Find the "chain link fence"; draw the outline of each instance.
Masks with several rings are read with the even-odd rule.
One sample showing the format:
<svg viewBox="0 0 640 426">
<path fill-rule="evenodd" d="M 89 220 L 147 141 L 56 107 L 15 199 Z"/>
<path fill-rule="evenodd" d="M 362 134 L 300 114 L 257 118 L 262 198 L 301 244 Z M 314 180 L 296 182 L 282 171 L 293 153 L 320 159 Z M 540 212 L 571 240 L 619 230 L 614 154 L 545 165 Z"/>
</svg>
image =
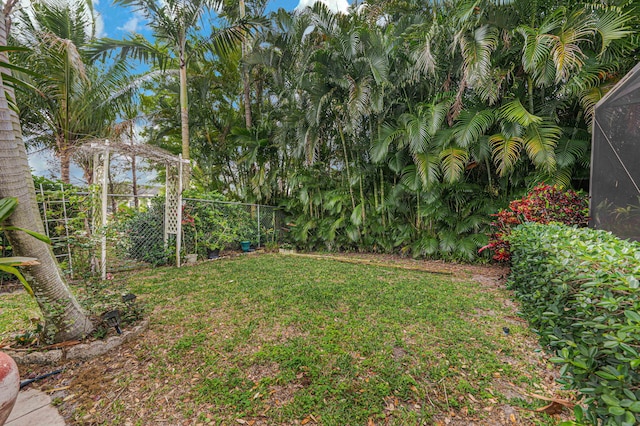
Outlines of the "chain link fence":
<svg viewBox="0 0 640 426">
<path fill-rule="evenodd" d="M 99 221 L 100 212 L 99 201 L 89 193 L 77 193 L 60 186 L 60 188 L 38 188 L 37 197 L 46 232 L 51 239 L 54 253 L 65 273 L 73 279 L 99 274 L 102 235 L 106 235 L 106 264 L 108 273 L 175 263 L 176 235 L 169 235 L 165 239 L 164 224 L 165 200 L 160 196 L 107 194 L 107 225 L 104 229 Z M 280 241 L 284 215 L 279 209 L 271 206 L 189 198 L 183 199 L 182 240 L 181 256 L 186 262 L 216 257 L 225 252 L 257 249 L 276 245 Z M 0 234 L 0 246 L 5 253 L 10 253 L 8 245 Z"/>
<path fill-rule="evenodd" d="M 280 230 L 282 229 L 283 215 L 276 207 L 253 204 L 232 203 L 221 201 L 197 199 L 183 199 L 183 221 L 182 225 L 183 239 L 183 248 L 187 254 L 197 255 L 197 258 L 214 257 L 224 250 L 249 250 L 277 244 L 280 238 Z"/>
</svg>

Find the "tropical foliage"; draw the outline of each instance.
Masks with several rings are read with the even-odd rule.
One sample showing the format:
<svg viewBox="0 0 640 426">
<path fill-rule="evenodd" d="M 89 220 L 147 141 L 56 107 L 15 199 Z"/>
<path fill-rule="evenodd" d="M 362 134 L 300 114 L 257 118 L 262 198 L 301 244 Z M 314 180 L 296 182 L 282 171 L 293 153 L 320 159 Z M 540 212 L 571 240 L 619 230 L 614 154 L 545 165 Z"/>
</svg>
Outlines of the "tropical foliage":
<svg viewBox="0 0 640 426">
<path fill-rule="evenodd" d="M 10 273 L 16 277 L 23 285 L 26 291 L 33 297 L 34 293 L 30 286 L 22 274 L 16 267 L 19 266 L 25 266 L 37 262 L 37 259 L 29 257 L 15 257 L 0 257 L 0 272 Z M 13 230 L 25 232 L 32 236 L 45 242 L 50 243 L 50 241 L 46 236 L 29 230 L 13 226 L 3 226 L 2 224 L 13 212 L 16 209 L 18 202 L 16 198 L 0 198 L 0 233 L 9 230 Z"/>
<path fill-rule="evenodd" d="M 108 65 L 97 62 L 91 58 L 89 48 L 95 40 L 95 26 L 92 5 L 88 0 L 75 0 L 66 2 L 41 1 L 20 9 L 14 16 L 11 43 L 26 49 L 15 53 L 14 60 L 28 68 L 29 73 L 21 72 L 15 75 L 32 89 L 18 92 L 17 99 L 21 114 L 21 123 L 28 144 L 33 148 L 51 148 L 60 160 L 61 180 L 69 184 L 71 159 L 79 147 L 85 143 L 114 135 L 115 119 L 133 99 L 135 86 L 131 84 L 133 79 L 127 61 L 115 61 Z M 81 161 L 87 181 L 91 179 L 90 164 Z"/>
<path fill-rule="evenodd" d="M 233 199 L 281 206 L 290 216 L 289 239 L 298 246 L 311 249 L 398 251 L 408 255 L 472 260 L 488 241 L 490 216 L 540 182 L 569 187 L 587 188 L 590 150 L 590 127 L 594 104 L 638 61 L 638 1 L 458 0 L 431 2 L 384 0 L 359 5 L 346 14 L 333 14 L 321 3 L 297 12 L 277 11 L 259 20 L 246 14 L 263 12 L 263 0 L 224 5 L 216 18 L 212 2 L 155 2 L 124 0 L 119 3 L 146 12 L 155 38 L 153 43 L 135 35 L 125 41 L 103 40 L 94 44 L 91 59 L 119 47 L 120 56 L 148 60 L 153 69 L 136 106 L 147 122 L 143 136 L 152 143 L 192 158 L 191 187 L 203 191 L 217 191 Z"/>
<path fill-rule="evenodd" d="M 291 238 L 300 248 L 397 251 L 413 255 L 471 259 L 486 242 L 488 216 L 541 180 L 557 185 L 586 187 L 592 109 L 598 98 L 634 64 L 638 45 L 634 29 L 638 24 L 630 2 L 606 5 L 600 3 L 544 1 L 532 2 L 455 1 L 434 3 L 388 2 L 361 7 L 347 15 L 334 15 L 320 4 L 296 14 L 278 10 L 260 33 L 244 61 L 252 64 L 252 128 L 244 126 L 240 108 L 228 109 L 228 98 L 241 105 L 242 80 L 237 72 L 224 83 L 231 93 L 218 84 L 209 93 L 225 113 L 193 142 L 202 155 L 196 160 L 202 174 L 193 178 L 208 187 L 248 200 L 281 204 L 292 216 Z M 218 60 L 214 68 L 220 70 L 230 66 Z M 212 99 L 202 96 L 204 110 Z"/>
</svg>

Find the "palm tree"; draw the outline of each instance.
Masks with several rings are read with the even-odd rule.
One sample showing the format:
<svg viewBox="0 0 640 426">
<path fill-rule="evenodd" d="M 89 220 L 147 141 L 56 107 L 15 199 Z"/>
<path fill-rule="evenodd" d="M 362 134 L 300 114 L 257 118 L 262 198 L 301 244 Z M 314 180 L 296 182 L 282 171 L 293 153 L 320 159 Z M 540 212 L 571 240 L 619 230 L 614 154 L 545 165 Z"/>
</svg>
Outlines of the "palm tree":
<svg viewBox="0 0 640 426">
<path fill-rule="evenodd" d="M 130 77 L 126 63 L 120 60 L 109 66 L 101 66 L 90 63 L 87 56 L 87 48 L 93 39 L 93 16 L 90 3 L 85 0 L 76 0 L 67 3 L 49 2 L 33 3 L 32 8 L 25 8 L 18 13 L 14 21 L 14 40 L 18 45 L 28 48 L 27 52 L 15 56 L 33 72 L 20 77 L 37 89 L 36 93 L 18 93 L 18 104 L 24 112 L 21 118 L 27 139 L 31 145 L 38 145 L 52 148 L 61 160 L 61 181 L 69 183 L 70 162 L 74 149 L 86 141 L 106 136 L 111 125 L 115 120 L 120 102 L 130 100 L 131 89 L 128 85 Z M 86 169 L 84 175 L 90 175 Z"/>
<path fill-rule="evenodd" d="M 55 342 L 83 338 L 92 331 L 93 325 L 81 308 L 64 281 L 62 274 L 49 245 L 24 233 L 8 230 L 7 236 L 16 254 L 38 258 L 39 264 L 27 268 L 26 275 L 45 320 L 45 335 L 47 339 Z M 7 77 L 11 79 L 11 72 L 5 67 L 0 75 L 0 198 L 13 197 L 18 199 L 18 207 L 8 220 L 8 225 L 43 233 L 44 229 L 39 213 L 36 201 L 35 190 L 28 163 L 26 151 L 20 128 L 19 119 L 15 111 L 10 109 L 6 98 L 15 98 L 13 88 L 4 83 Z M 0 13 L 0 46 L 7 46 L 8 17 L 15 5 L 15 2 L 6 2 Z M 10 66 L 8 58 L 4 53 L 0 55 L 1 62 Z"/>
<path fill-rule="evenodd" d="M 161 2 L 153 0 L 116 0 L 117 4 L 130 7 L 139 12 L 147 19 L 158 44 L 151 44 L 137 35 L 125 40 L 116 40 L 106 39 L 97 44 L 93 54 L 102 54 L 114 49 L 121 49 L 121 57 L 133 56 L 138 59 L 151 60 L 163 69 L 172 61 L 176 61 L 179 72 L 179 86 L 182 156 L 186 160 L 190 159 L 189 109 L 187 78 L 187 69 L 190 59 L 204 54 L 207 49 L 213 49 L 215 53 L 224 54 L 234 49 L 252 27 L 246 20 L 240 21 L 235 25 L 216 31 L 204 37 L 199 33 L 201 21 L 206 13 L 218 9 L 222 3 L 217 0 L 168 0 Z M 184 173 L 188 181 L 189 172 Z"/>
</svg>

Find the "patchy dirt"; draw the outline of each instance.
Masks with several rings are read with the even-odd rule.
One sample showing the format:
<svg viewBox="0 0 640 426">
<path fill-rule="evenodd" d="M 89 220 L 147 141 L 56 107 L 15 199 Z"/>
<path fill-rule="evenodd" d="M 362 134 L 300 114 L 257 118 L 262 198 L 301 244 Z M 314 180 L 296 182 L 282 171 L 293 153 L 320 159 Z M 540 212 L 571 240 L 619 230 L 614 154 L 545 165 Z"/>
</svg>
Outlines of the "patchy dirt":
<svg viewBox="0 0 640 426">
<path fill-rule="evenodd" d="M 205 379 L 195 369 L 191 374 L 177 378 L 182 385 L 178 388 L 172 387 L 165 382 L 154 380 L 154 372 L 160 368 L 170 368 L 172 361 L 145 357 L 145 348 L 152 347 L 159 341 L 177 341 L 186 330 L 178 327 L 168 328 L 162 324 L 154 324 L 151 312 L 152 324 L 140 338 L 125 344 L 100 357 L 84 361 L 67 361 L 55 368 L 64 368 L 63 373 L 32 384 L 51 395 L 54 402 L 60 403 L 60 411 L 70 424 L 83 425 L 105 424 L 135 425 L 142 419 L 144 424 L 183 425 L 204 425 L 210 422 L 209 413 L 216 408 L 193 401 L 190 391 Z M 494 378 L 489 392 L 497 397 L 489 400 L 489 404 L 481 403 L 471 394 L 461 396 L 468 399 L 475 409 L 472 413 L 466 407 L 458 411 L 450 409 L 435 416 L 429 424 L 459 426 L 508 426 L 533 424 L 531 411 L 500 403 L 499 395 L 508 399 L 517 398 L 534 402 L 536 398 L 515 384 L 510 383 L 498 376 Z M 504 298 L 503 282 L 509 270 L 503 267 L 454 264 L 437 261 L 422 261 L 387 255 L 357 254 L 339 255 L 350 262 L 408 268 L 446 274 L 461 280 L 472 279 L 481 285 L 481 291 L 495 292 L 497 297 Z M 544 354 L 531 351 L 538 343 L 533 339 L 514 345 L 513 350 L 526 355 L 525 359 L 536 367 L 536 374 L 545 378 L 539 390 L 541 395 L 551 395 L 571 399 L 571 394 L 561 392 L 555 381 L 558 373 L 546 360 Z M 283 385 L 276 383 L 270 387 L 266 407 L 279 406 L 291 401 L 295 393 L 305 385 L 303 376 L 296 382 Z M 275 362 L 247 366 L 246 377 L 255 383 L 266 377 L 274 377 L 280 369 Z M 450 405 L 445 383 L 434 385 L 431 392 L 426 395 L 422 404 Z M 278 330 L 272 330 L 276 340 L 285 339 L 302 333 L 293 326 L 278 326 Z M 51 371 L 53 367 L 31 366 L 20 372 L 23 379 Z M 410 406 L 396 398 L 385 400 L 385 413 L 399 408 L 411 410 Z M 269 425 L 267 411 L 252 421 L 238 420 L 238 424 Z M 505 299 L 505 304 L 513 309 L 513 316 L 508 318 L 514 325 L 523 324 L 516 314 L 517 304 Z M 393 358 L 398 362 L 408 355 L 403 348 L 397 347 L 393 349 Z M 514 356 L 505 354 L 502 358 L 505 363 L 517 368 L 520 362 Z M 223 334 L 230 325 L 221 320 L 213 332 Z M 310 417 L 296 424 L 322 424 Z M 477 317 L 493 316 L 491 311 L 478 311 Z M 555 415 L 559 421 L 570 417 L 567 409 L 561 415 Z M 370 421 L 366 426 L 386 424 Z"/>
<path fill-rule="evenodd" d="M 465 279 L 471 278 L 485 281 L 482 284 L 493 286 L 500 286 L 509 273 L 509 268 L 504 266 L 492 265 L 477 265 L 447 262 L 440 260 L 430 260 L 416 259 L 389 254 L 353 253 L 326 254 L 314 253 L 295 253 L 294 256 L 299 256 L 319 258 L 324 258 L 352 263 L 356 263 L 369 264 L 379 266 L 397 267 L 405 269 L 416 270 L 438 274 L 450 275 L 456 278 Z"/>
</svg>

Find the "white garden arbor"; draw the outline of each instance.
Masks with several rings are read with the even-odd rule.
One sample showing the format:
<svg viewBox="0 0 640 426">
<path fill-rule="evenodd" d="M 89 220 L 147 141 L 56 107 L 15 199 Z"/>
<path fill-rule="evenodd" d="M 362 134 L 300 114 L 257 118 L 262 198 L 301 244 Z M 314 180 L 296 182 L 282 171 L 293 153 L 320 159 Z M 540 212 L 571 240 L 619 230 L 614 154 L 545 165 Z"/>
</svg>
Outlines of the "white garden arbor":
<svg viewBox="0 0 640 426">
<path fill-rule="evenodd" d="M 99 203 L 94 203 L 93 226 L 94 232 L 100 228 L 101 244 L 101 250 L 100 267 L 102 279 L 106 279 L 107 273 L 107 237 L 106 232 L 108 221 L 108 179 L 111 154 L 118 154 L 130 157 L 140 157 L 153 163 L 165 165 L 166 171 L 165 187 L 164 232 L 163 238 L 166 246 L 170 235 L 175 235 L 176 245 L 176 266 L 180 266 L 181 239 L 182 229 L 182 201 L 184 165 L 190 163 L 180 156 L 176 156 L 160 148 L 145 144 L 134 144 L 116 143 L 105 140 L 84 145 L 83 150 L 93 155 L 93 174 L 94 194 Z"/>
</svg>

